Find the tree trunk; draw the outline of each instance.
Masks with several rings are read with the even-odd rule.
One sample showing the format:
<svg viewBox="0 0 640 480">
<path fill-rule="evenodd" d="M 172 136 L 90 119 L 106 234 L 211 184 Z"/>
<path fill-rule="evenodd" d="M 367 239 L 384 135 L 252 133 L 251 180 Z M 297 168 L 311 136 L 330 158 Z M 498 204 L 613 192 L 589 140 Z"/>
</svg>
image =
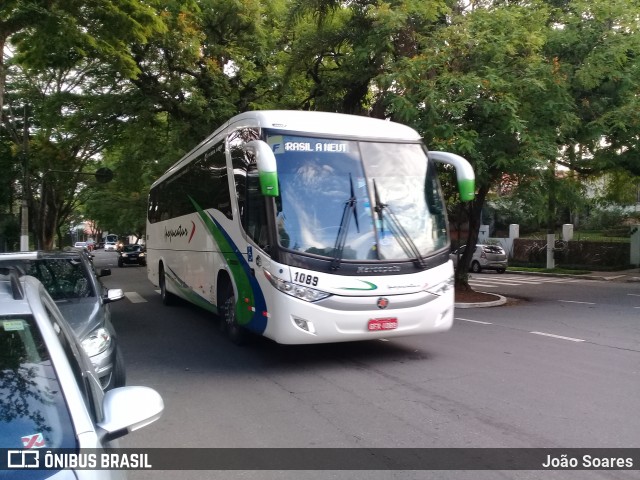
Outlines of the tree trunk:
<svg viewBox="0 0 640 480">
<path fill-rule="evenodd" d="M 6 73 L 4 61 L 4 49 L 7 36 L 0 35 L 0 128 L 2 128 L 3 120 L 2 115 L 3 107 L 4 95 L 6 80 Z"/>
<path fill-rule="evenodd" d="M 45 250 L 52 250 L 54 242 L 58 220 L 58 208 L 55 199 L 55 192 L 51 186 L 43 179 L 41 194 L 40 208 L 38 213 L 39 217 L 38 239 L 38 249 Z"/>
<path fill-rule="evenodd" d="M 460 258 L 455 273 L 455 288 L 464 291 L 468 291 L 472 290 L 468 282 L 468 274 L 469 268 L 478 237 L 481 218 L 481 214 L 484 204 L 486 196 L 489 190 L 489 184 L 481 185 L 473 201 L 469 203 L 469 226 L 468 230 L 465 250 L 463 254 Z"/>
</svg>

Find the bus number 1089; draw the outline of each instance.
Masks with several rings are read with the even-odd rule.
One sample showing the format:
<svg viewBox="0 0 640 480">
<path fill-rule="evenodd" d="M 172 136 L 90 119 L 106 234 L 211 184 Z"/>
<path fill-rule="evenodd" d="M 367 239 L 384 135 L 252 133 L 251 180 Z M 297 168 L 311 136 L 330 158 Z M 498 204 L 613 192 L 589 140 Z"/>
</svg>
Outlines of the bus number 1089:
<svg viewBox="0 0 640 480">
<path fill-rule="evenodd" d="M 308 285 L 317 286 L 319 282 L 319 280 L 317 276 L 308 275 L 303 273 L 297 272 L 294 275 L 294 281 L 298 283 Z"/>
</svg>

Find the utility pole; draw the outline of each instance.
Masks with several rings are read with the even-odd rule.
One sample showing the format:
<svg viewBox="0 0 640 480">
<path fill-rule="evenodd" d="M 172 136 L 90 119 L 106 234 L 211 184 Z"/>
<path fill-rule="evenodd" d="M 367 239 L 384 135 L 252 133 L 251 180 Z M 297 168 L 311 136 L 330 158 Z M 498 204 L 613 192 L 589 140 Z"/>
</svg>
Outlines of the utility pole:
<svg viewBox="0 0 640 480">
<path fill-rule="evenodd" d="M 551 269 L 555 268 L 555 256 L 554 258 L 555 245 L 556 199 L 555 193 L 556 175 L 556 163 L 555 158 L 549 163 L 548 190 L 548 200 L 547 223 L 547 255 L 546 268 Z"/>
<path fill-rule="evenodd" d="M 24 109 L 23 132 L 22 139 L 23 187 L 21 207 L 21 224 L 20 247 L 20 251 L 29 251 L 29 200 L 31 192 L 29 170 L 29 153 L 28 120 L 28 108 L 25 103 Z"/>
</svg>

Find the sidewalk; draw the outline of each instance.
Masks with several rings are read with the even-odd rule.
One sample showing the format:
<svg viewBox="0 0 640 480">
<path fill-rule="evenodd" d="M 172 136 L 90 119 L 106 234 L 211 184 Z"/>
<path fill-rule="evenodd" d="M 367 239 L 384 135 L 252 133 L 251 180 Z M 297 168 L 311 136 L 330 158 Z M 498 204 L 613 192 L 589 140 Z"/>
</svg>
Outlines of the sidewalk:
<svg viewBox="0 0 640 480">
<path fill-rule="evenodd" d="M 509 274 L 529 275 L 574 278 L 603 281 L 624 282 L 632 283 L 636 282 L 640 284 L 640 268 L 635 268 L 631 269 L 614 271 L 593 271 L 589 273 L 576 275 L 577 274 L 551 273 L 521 271 L 507 270 Z M 492 298 L 487 301 L 481 302 L 455 302 L 455 308 L 475 308 L 500 306 L 507 303 L 507 298 L 497 294 L 490 294 Z"/>
</svg>

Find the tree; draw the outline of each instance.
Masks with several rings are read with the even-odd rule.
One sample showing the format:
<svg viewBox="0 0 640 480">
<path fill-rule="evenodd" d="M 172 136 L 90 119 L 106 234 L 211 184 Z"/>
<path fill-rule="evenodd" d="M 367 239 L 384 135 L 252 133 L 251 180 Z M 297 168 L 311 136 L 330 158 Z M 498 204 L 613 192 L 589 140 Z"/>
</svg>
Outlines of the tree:
<svg viewBox="0 0 640 480">
<path fill-rule="evenodd" d="M 290 55 L 286 76 L 287 80 L 297 86 L 300 92 L 298 108 L 366 115 L 382 118 L 394 117 L 395 112 L 387 109 L 387 97 L 394 89 L 395 75 L 404 59 L 415 56 L 420 48 L 419 37 L 432 29 L 448 11 L 445 1 L 426 2 L 411 0 L 396 0 L 389 2 L 356 1 L 352 2 L 321 2 L 314 0 L 301 0 L 293 3 L 290 31 Z"/>
<path fill-rule="evenodd" d="M 476 245 L 481 211 L 488 193 L 502 181 L 504 174 L 523 175 L 545 165 L 548 158 L 557 152 L 556 132 L 574 121 L 572 116 L 563 113 L 563 107 L 569 100 L 563 89 L 563 79 L 555 73 L 554 65 L 542 55 L 547 33 L 548 9 L 541 5 L 518 6 L 511 4 L 494 4 L 452 16 L 450 24 L 421 39 L 423 47 L 419 55 L 405 59 L 402 71 L 395 76 L 396 90 L 391 106 L 397 118 L 415 126 L 422 133 L 430 148 L 451 151 L 463 155 L 472 162 L 477 178 L 476 199 L 468 205 L 469 233 L 466 243 L 472 247 Z M 467 274 L 472 248 L 467 248 L 456 272 L 457 288 L 468 288 Z"/>
<path fill-rule="evenodd" d="M 150 185 L 171 165 L 183 154 L 179 147 L 182 141 L 174 136 L 180 131 L 171 130 L 168 126 L 165 114 L 151 113 L 147 116 L 143 115 L 124 126 L 120 135 L 118 145 L 114 145 L 104 153 L 103 162 L 114 171 L 114 180 L 103 188 L 90 190 L 83 207 L 86 217 L 93 219 L 101 230 L 142 237 L 146 228 L 147 196 Z"/>
<path fill-rule="evenodd" d="M 113 103 L 114 78 L 135 76 L 138 72 L 125 42 L 144 42 L 147 35 L 164 27 L 150 7 L 135 0 L 102 0 L 87 8 L 84 2 L 69 0 L 63 2 L 27 0 L 5 2 L 1 8 L 6 20 L 0 22 L 0 43 L 3 48 L 8 39 L 14 47 L 10 65 L 16 66 L 9 71 L 4 61 L 0 63 L 0 87 L 3 102 L 0 106 L 3 120 L 18 117 L 4 114 L 5 87 L 9 81 L 12 104 L 28 109 L 32 118 L 24 117 L 21 125 L 13 123 L 8 126 L 16 143 L 22 145 L 24 161 L 23 197 L 31 198 L 29 184 L 35 170 L 35 179 L 41 187 L 39 208 L 35 211 L 32 204 L 30 210 L 40 216 L 37 222 L 38 244 L 44 248 L 51 248 L 54 235 L 77 202 L 77 196 L 84 184 L 82 173 L 104 146 L 105 139 L 113 135 L 111 130 L 117 123 L 117 103 Z M 47 170 L 77 171 L 81 174 L 61 179 L 52 175 L 45 177 Z M 19 137 L 18 130 L 26 133 Z"/>
<path fill-rule="evenodd" d="M 549 21 L 550 28 L 548 41 L 545 46 L 545 55 L 553 60 L 560 75 L 565 78 L 572 101 L 571 110 L 578 119 L 557 140 L 563 147 L 558 163 L 583 173 L 597 173 L 613 169 L 624 169 L 636 176 L 640 175 L 640 137 L 637 133 L 640 127 L 640 34 L 638 20 L 640 5 L 638 0 L 585 1 L 576 0 L 569 2 L 561 2 L 552 11 Z"/>
</svg>

